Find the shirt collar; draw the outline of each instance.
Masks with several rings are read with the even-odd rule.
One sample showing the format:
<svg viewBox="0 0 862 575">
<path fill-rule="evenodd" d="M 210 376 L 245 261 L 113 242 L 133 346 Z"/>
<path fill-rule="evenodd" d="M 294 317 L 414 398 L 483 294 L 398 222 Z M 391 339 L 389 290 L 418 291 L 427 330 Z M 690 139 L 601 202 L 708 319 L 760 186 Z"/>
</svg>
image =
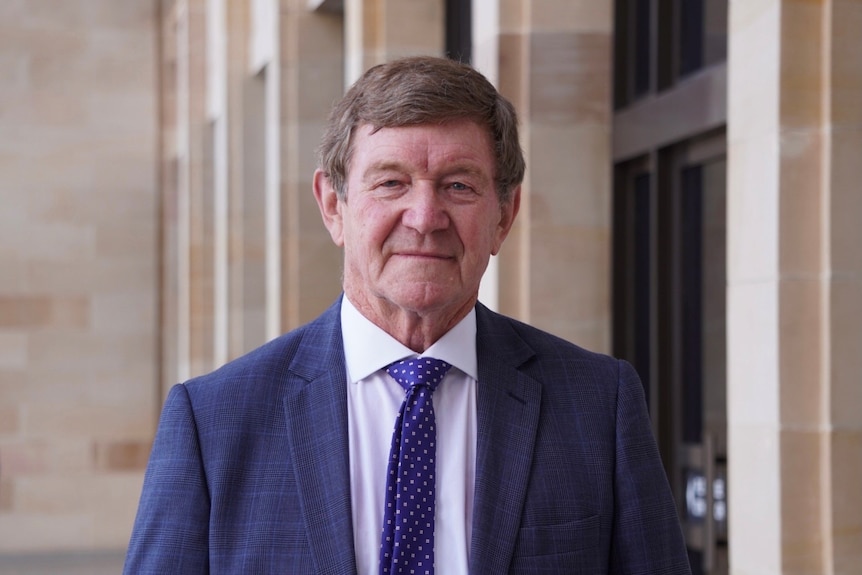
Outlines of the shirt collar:
<svg viewBox="0 0 862 575">
<path fill-rule="evenodd" d="M 348 379 L 352 383 L 358 382 L 395 361 L 420 355 L 405 346 L 361 314 L 344 295 L 341 306 L 341 316 L 342 334 Z M 474 379 L 478 379 L 476 348 L 476 313 L 474 307 L 464 318 L 424 352 L 422 356 L 432 357 L 446 361 Z"/>
</svg>

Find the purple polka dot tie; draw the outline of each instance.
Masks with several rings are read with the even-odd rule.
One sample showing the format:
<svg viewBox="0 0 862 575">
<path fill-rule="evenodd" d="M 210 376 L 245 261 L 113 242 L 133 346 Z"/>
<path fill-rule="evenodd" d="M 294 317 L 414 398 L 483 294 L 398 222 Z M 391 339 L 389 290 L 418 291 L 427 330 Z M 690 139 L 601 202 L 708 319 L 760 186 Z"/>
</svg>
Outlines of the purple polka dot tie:
<svg viewBox="0 0 862 575">
<path fill-rule="evenodd" d="M 387 367 L 387 372 L 408 392 L 395 423 L 387 475 L 386 496 L 380 558 L 380 574 L 386 574 L 434 574 L 434 543 L 436 427 L 431 395 L 452 365 L 441 360 L 430 358 L 418 358 L 396 362 Z"/>
</svg>

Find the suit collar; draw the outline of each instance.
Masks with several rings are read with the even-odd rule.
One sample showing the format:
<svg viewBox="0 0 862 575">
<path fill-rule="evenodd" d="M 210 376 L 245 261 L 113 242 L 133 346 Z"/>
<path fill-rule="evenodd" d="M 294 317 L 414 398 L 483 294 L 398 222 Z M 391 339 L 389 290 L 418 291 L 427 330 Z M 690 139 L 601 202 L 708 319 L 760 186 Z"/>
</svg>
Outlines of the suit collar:
<svg viewBox="0 0 862 575">
<path fill-rule="evenodd" d="M 315 573 L 338 574 L 356 572 L 354 553 L 350 490 L 349 452 L 347 432 L 346 376 L 339 312 L 340 299 L 319 318 L 305 328 L 289 370 L 291 382 L 284 404 L 291 455 L 309 543 L 315 563 Z"/>
<path fill-rule="evenodd" d="M 540 413 L 542 388 L 540 382 L 519 371 L 536 353 L 517 332 L 512 321 L 496 314 L 479 304 L 477 308 L 477 351 L 479 366 L 477 463 L 470 573 L 507 573 L 518 534 L 527 489 Z"/>
</svg>

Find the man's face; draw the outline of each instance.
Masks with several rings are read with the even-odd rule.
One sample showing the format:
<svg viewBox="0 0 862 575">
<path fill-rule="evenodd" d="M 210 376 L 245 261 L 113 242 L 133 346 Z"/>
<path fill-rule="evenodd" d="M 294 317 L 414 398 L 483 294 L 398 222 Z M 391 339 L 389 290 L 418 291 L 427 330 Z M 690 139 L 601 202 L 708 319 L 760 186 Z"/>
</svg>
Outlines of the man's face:
<svg viewBox="0 0 862 575">
<path fill-rule="evenodd" d="M 519 204 L 519 191 L 515 190 L 508 204 L 500 205 L 494 184 L 495 168 L 490 137 L 478 124 L 466 119 L 441 124 L 386 128 L 373 133 L 369 126 L 361 126 L 354 135 L 353 152 L 346 180 L 346 197 L 344 202 L 318 192 L 318 185 L 327 186 L 317 174 L 315 186 L 325 221 L 334 241 L 345 250 L 344 284 L 347 295 L 361 308 L 366 304 L 423 315 L 434 312 L 457 314 L 475 303 L 480 280 L 491 255 L 497 253 L 510 229 Z M 325 204 L 332 206 L 327 217 Z"/>
</svg>

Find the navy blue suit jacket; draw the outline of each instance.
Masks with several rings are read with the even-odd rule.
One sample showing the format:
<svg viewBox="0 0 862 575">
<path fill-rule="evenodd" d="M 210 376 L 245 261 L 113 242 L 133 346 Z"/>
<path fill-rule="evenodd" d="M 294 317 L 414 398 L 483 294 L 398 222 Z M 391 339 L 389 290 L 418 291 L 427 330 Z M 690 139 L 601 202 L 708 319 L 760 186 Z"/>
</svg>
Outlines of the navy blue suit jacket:
<svg viewBox="0 0 862 575">
<path fill-rule="evenodd" d="M 166 400 L 150 460 L 126 562 L 125 573 L 238 574 L 350 574 L 355 572 L 351 512 L 345 368 L 338 301 L 316 321 L 283 336 L 205 376 L 174 387 Z M 492 312 L 480 304 L 477 308 L 477 349 L 479 370 L 477 467 L 470 574 L 688 574 L 689 567 L 673 501 L 650 428 L 641 384 L 634 370 L 624 362 L 590 352 L 534 328 Z"/>
</svg>

